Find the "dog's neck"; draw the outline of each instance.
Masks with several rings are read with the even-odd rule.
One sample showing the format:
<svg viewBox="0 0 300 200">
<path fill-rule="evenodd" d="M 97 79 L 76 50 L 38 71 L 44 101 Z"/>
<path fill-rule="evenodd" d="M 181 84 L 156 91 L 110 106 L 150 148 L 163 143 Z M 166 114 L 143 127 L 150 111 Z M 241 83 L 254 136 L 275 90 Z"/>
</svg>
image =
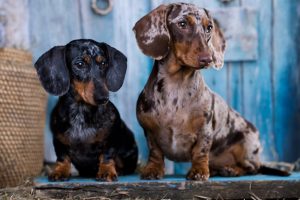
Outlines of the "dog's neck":
<svg viewBox="0 0 300 200">
<path fill-rule="evenodd" d="M 181 65 L 180 63 L 173 53 L 171 53 L 166 57 L 161 60 L 157 61 L 158 63 L 159 69 L 159 73 L 161 73 L 165 75 L 171 77 L 169 78 L 175 79 L 178 81 L 183 81 L 193 76 L 195 72 L 195 70 Z"/>
<path fill-rule="evenodd" d="M 165 79 L 166 81 L 175 83 L 181 85 L 183 84 L 188 87 L 197 84 L 200 90 L 204 88 L 205 87 L 205 83 L 201 74 L 200 71 L 186 66 L 181 65 L 173 53 L 170 53 L 167 57 L 161 60 L 156 60 L 154 66 L 158 68 L 156 69 L 158 73 L 157 75 L 158 79 Z"/>
<path fill-rule="evenodd" d="M 63 97 L 64 99 L 68 99 L 64 101 L 66 101 L 70 105 L 76 105 L 76 107 L 79 107 L 88 112 L 92 111 L 90 110 L 95 110 L 104 109 L 106 108 L 106 104 L 101 104 L 93 105 L 84 101 L 77 92 L 74 88 L 73 84 L 72 86 L 71 84 L 69 91 Z"/>
</svg>

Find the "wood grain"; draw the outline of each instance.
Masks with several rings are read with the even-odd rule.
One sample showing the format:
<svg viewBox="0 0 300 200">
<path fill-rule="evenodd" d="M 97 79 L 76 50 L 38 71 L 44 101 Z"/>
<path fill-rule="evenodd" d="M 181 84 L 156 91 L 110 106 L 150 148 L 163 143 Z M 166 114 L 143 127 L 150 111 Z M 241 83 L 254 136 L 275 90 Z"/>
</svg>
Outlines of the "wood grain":
<svg viewBox="0 0 300 200">
<path fill-rule="evenodd" d="M 261 175 L 259 176 L 249 176 L 238 178 L 225 178 L 215 177 L 206 182 L 194 181 L 185 181 L 183 177 L 178 176 L 176 177 L 172 176 L 159 181 L 141 181 L 135 176 L 120 177 L 118 182 L 113 183 L 103 182 L 97 182 L 90 179 L 74 179 L 68 182 L 49 183 L 42 178 L 35 180 L 35 190 L 36 198 L 51 198 L 56 199 L 82 197 L 103 197 L 117 199 L 122 199 L 126 198 L 135 199 L 135 198 L 142 199 L 207 199 L 250 199 L 252 194 L 262 199 L 269 198 L 300 198 L 300 174 L 295 172 L 291 177 L 281 178 Z"/>
</svg>

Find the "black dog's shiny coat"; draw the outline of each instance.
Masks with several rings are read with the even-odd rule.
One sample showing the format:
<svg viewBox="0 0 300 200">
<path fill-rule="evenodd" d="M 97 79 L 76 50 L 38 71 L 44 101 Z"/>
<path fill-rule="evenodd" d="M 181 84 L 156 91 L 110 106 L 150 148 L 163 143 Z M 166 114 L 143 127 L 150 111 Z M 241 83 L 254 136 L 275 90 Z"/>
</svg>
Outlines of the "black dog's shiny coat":
<svg viewBox="0 0 300 200">
<path fill-rule="evenodd" d="M 53 172 L 49 177 L 50 180 L 66 180 L 70 174 L 70 163 L 73 163 L 81 176 L 95 176 L 98 180 L 111 181 L 116 180 L 118 174 L 128 174 L 133 173 L 136 167 L 138 154 L 137 147 L 132 133 L 121 119 L 118 111 L 114 105 L 108 100 L 109 91 L 117 91 L 122 85 L 124 80 L 127 64 L 126 58 L 122 53 L 106 44 L 97 42 L 92 40 L 85 40 L 81 39 L 72 41 L 65 46 L 54 47 L 39 58 L 35 65 L 41 82 L 44 87 L 49 93 L 61 96 L 51 115 L 51 129 L 53 133 L 53 141 L 57 158 L 57 165 Z"/>
</svg>

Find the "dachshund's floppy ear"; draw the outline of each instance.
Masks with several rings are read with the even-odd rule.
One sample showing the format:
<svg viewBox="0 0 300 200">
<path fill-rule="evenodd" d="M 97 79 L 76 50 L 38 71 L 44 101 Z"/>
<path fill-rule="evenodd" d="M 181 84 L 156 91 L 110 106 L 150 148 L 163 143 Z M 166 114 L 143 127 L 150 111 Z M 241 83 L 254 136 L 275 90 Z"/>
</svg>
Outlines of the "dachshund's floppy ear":
<svg viewBox="0 0 300 200">
<path fill-rule="evenodd" d="M 68 91 L 70 84 L 70 79 L 68 70 L 66 65 L 65 56 L 65 46 L 57 46 L 52 48 L 41 56 L 34 65 L 36 69 L 41 83 L 45 90 L 51 94 L 59 96 L 63 95 Z"/>
<path fill-rule="evenodd" d="M 133 29 L 139 47 L 142 51 L 146 55 L 150 56 L 156 60 L 159 60 L 165 57 L 169 53 L 171 39 L 169 31 L 167 25 L 167 20 L 168 14 L 171 8 L 171 5 L 161 5 L 142 18 L 136 23 Z"/>
<path fill-rule="evenodd" d="M 214 22 L 212 36 L 210 46 L 211 50 L 212 48 L 213 56 L 214 68 L 218 70 L 222 68 L 224 63 L 224 56 L 226 45 L 226 43 L 222 32 L 217 21 L 215 20 L 212 21 Z"/>
<path fill-rule="evenodd" d="M 120 89 L 123 84 L 126 72 L 127 66 L 127 60 L 126 56 L 116 49 L 112 47 L 105 43 L 100 43 L 100 44 L 103 48 L 104 52 L 105 51 L 108 58 L 108 70 L 106 76 L 106 82 L 107 86 L 110 91 L 114 92 Z"/>
</svg>

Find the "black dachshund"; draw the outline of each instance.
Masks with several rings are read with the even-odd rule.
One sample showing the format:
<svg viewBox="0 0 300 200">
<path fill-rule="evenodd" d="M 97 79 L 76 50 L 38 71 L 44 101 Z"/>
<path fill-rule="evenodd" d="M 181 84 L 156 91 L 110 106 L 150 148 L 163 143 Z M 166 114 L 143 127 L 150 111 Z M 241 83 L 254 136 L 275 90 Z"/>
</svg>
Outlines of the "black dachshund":
<svg viewBox="0 0 300 200">
<path fill-rule="evenodd" d="M 121 52 L 110 46 L 105 43 L 99 43 L 93 40 L 81 39 L 72 41 L 65 46 L 58 46 L 54 47 L 42 55 L 35 64 L 36 69 L 43 87 L 51 94 L 60 96 L 58 102 L 51 115 L 51 129 L 53 133 L 53 141 L 57 157 L 57 161 L 54 170 L 48 177 L 50 181 L 56 181 L 67 180 L 70 176 L 71 162 L 75 166 L 81 176 L 90 177 L 96 177 L 96 180 L 107 181 L 116 181 L 119 173 L 123 175 L 133 173 L 137 164 L 138 150 L 132 133 L 121 119 L 118 111 L 114 105 L 109 101 L 109 91 L 117 91 L 123 84 L 127 66 L 127 59 Z"/>
</svg>

